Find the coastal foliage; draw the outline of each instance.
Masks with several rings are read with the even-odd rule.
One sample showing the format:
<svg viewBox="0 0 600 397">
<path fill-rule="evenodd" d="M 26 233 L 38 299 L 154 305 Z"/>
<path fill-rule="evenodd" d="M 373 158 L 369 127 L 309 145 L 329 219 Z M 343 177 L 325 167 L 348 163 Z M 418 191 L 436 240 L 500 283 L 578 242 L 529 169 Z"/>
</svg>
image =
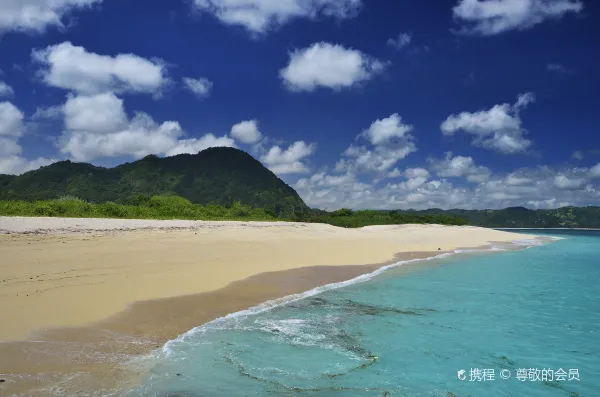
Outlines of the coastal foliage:
<svg viewBox="0 0 600 397">
<path fill-rule="evenodd" d="M 236 202 L 255 208 L 262 208 L 283 217 L 288 217 L 297 212 L 306 212 L 308 208 L 296 191 L 250 155 L 238 149 L 223 147 L 217 147 L 204 150 L 195 155 L 185 154 L 162 158 L 151 154 L 140 160 L 110 168 L 99 167 L 86 163 L 74 163 L 70 161 L 61 161 L 18 176 L 0 174 L 0 200 L 13 200 L 32 201 L 57 199 L 64 196 L 78 197 L 91 203 L 112 203 L 128 205 L 136 204 L 136 196 L 181 196 L 193 203 L 205 206 L 218 205 L 229 208 Z"/>
<path fill-rule="evenodd" d="M 465 219 L 471 224 L 477 226 L 500 228 L 600 228 L 600 207 L 596 206 L 580 207 L 574 207 L 570 206 L 556 209 L 545 209 L 533 210 L 522 207 L 511 207 L 499 210 L 471 210 L 453 209 L 449 210 L 433 209 L 418 211 L 413 210 L 401 211 L 406 214 L 425 215 L 445 215 L 456 216 Z"/>
<path fill-rule="evenodd" d="M 441 215 L 425 216 L 376 211 L 354 211 L 347 209 L 330 212 L 311 210 L 308 214 L 304 212 L 297 212 L 289 218 L 283 218 L 271 211 L 244 205 L 239 202 L 234 202 L 231 206 L 213 205 L 204 206 L 199 204 L 195 204 L 184 198 L 175 196 L 158 196 L 150 197 L 142 195 L 137 195 L 132 200 L 132 204 L 118 204 L 114 202 L 98 203 L 91 203 L 76 197 L 68 196 L 53 200 L 46 200 L 30 202 L 26 201 L 0 201 L 0 216 L 25 216 L 103 218 L 152 219 L 220 220 L 269 221 L 299 221 L 313 223 L 324 223 L 342 227 L 358 227 L 375 225 L 417 223 L 421 224 L 432 223 L 451 225 L 463 225 L 468 222 L 456 217 Z"/>
<path fill-rule="evenodd" d="M 308 214 L 296 214 L 292 220 L 307 222 L 324 223 L 342 227 L 361 227 L 371 225 L 415 224 L 432 224 L 455 225 L 468 225 L 467 221 L 456 216 L 435 214 L 431 215 L 426 215 L 403 213 L 399 211 L 353 210 L 344 208 L 331 212 L 313 210 Z"/>
<path fill-rule="evenodd" d="M 228 207 L 217 205 L 206 205 L 194 204 L 184 198 L 173 196 L 156 196 L 152 197 L 138 196 L 136 204 L 118 204 L 114 202 L 98 203 L 94 204 L 75 197 L 66 196 L 58 199 L 29 202 L 25 201 L 0 201 L 0 215 L 5 216 L 75 217 L 82 218 L 114 218 L 137 219 L 174 219 L 197 220 L 244 220 L 267 221 L 279 220 L 274 213 L 261 209 L 255 208 L 236 202 Z"/>
</svg>

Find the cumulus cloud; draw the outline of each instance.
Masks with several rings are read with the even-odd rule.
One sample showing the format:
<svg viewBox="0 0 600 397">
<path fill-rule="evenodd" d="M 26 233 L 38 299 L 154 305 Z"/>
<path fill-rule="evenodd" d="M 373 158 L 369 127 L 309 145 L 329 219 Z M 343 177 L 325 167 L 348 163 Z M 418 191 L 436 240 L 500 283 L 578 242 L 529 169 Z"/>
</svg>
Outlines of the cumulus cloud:
<svg viewBox="0 0 600 397">
<path fill-rule="evenodd" d="M 365 183 L 359 182 L 354 174 L 348 173 L 337 175 L 332 175 L 325 172 L 320 172 L 308 178 L 299 179 L 295 185 L 304 200 L 311 205 L 319 208 L 336 209 L 343 207 L 351 207 L 358 202 L 368 201 L 372 194 L 372 186 Z"/>
<path fill-rule="evenodd" d="M 386 118 L 377 120 L 356 136 L 359 145 L 350 145 L 343 153 L 332 172 L 322 171 L 308 178 L 303 178 L 297 181 L 296 186 L 304 200 L 311 205 L 322 208 L 333 209 L 342 207 L 371 206 L 371 208 L 384 208 L 387 204 L 379 202 L 377 196 L 376 181 L 388 178 L 397 178 L 403 176 L 409 179 L 404 184 L 414 186 L 425 184 L 429 176 L 429 172 L 421 168 L 410 168 L 402 172 L 398 168 L 394 168 L 397 162 L 416 150 L 413 137 L 410 133 L 414 128 L 402 122 L 402 118 L 396 113 Z M 365 183 L 359 179 L 368 174 L 370 183 Z"/>
<path fill-rule="evenodd" d="M 57 159 L 41 157 L 33 160 L 28 160 L 20 156 L 12 155 L 13 156 L 4 157 L 0 156 L 0 174 L 6 174 L 19 175 L 29 171 L 36 170 L 41 167 L 46 166 L 58 161 Z"/>
<path fill-rule="evenodd" d="M 188 77 L 183 78 L 184 87 L 187 89 L 199 98 L 205 98 L 209 96 L 213 87 L 213 83 L 209 80 L 205 78 L 196 79 Z"/>
<path fill-rule="evenodd" d="M 459 0 L 457 4 L 453 9 L 453 15 L 456 21 L 462 25 L 458 32 L 469 34 L 489 36 L 513 30 L 526 30 L 549 19 L 558 19 L 568 14 L 578 13 L 583 10 L 583 2 L 579 0 Z"/>
<path fill-rule="evenodd" d="M 398 168 L 394 168 L 393 170 L 389 172 L 386 176 L 388 178 L 396 178 L 402 176 L 402 170 L 401 172 Z"/>
<path fill-rule="evenodd" d="M 54 160 L 41 157 L 31 161 L 21 157 L 22 149 L 19 140 L 25 132 L 24 113 L 10 102 L 0 102 L 0 174 L 20 174 L 54 162 Z"/>
<path fill-rule="evenodd" d="M 364 137 L 369 140 L 371 144 L 376 145 L 388 142 L 396 138 L 401 140 L 407 138 L 409 134 L 414 128 L 412 125 L 403 124 L 401 116 L 396 113 L 390 116 L 390 117 L 373 122 L 371 126 L 361 134 Z"/>
<path fill-rule="evenodd" d="M 74 10 L 89 8 L 95 4 L 100 4 L 103 0 L 10 0 L 0 2 L 0 33 L 8 31 L 35 32 L 39 33 L 45 31 L 47 27 L 52 26 L 64 28 L 63 20 L 64 16 Z"/>
<path fill-rule="evenodd" d="M 400 33 L 397 38 L 390 38 L 387 40 L 387 44 L 397 49 L 401 49 L 407 46 L 411 43 L 412 39 L 412 34 L 408 33 Z"/>
<path fill-rule="evenodd" d="M 441 177 L 461 177 L 466 179 L 470 182 L 483 182 L 489 179 L 491 172 L 487 167 L 481 166 L 477 166 L 472 157 L 458 156 L 453 156 L 452 152 L 447 152 L 444 159 L 439 159 L 429 158 L 428 162 L 431 170 Z"/>
<path fill-rule="evenodd" d="M 261 161 L 273 172 L 279 175 L 305 173 L 309 171 L 309 169 L 303 161 L 314 153 L 316 149 L 316 144 L 308 144 L 303 141 L 296 141 L 290 145 L 287 149 L 283 149 L 279 146 L 274 146 L 269 149 L 268 152 L 261 157 Z"/>
<path fill-rule="evenodd" d="M 403 175 L 407 177 L 408 178 L 429 178 L 430 174 L 429 171 L 423 168 L 409 168 L 404 171 Z"/>
<path fill-rule="evenodd" d="M 555 187 L 562 189 L 576 189 L 580 188 L 586 183 L 586 179 L 582 178 L 571 178 L 563 174 L 555 175 L 553 182 Z"/>
<path fill-rule="evenodd" d="M 140 158 L 150 154 L 157 154 L 172 155 L 184 153 L 194 154 L 209 147 L 218 146 L 235 146 L 234 140 L 227 136 L 219 137 L 209 134 L 199 138 L 185 138 L 185 133 L 177 121 L 168 121 L 158 124 L 149 115 L 142 112 L 135 113 L 134 117 L 129 118 L 125 110 L 123 100 L 112 93 L 103 93 L 94 95 L 69 96 L 63 108 L 65 129 L 60 139 L 60 146 L 61 152 L 77 161 L 89 161 L 104 157 L 129 156 L 136 158 Z"/>
<path fill-rule="evenodd" d="M 24 127 L 23 124 L 24 114 L 14 105 L 10 102 L 0 102 L 0 137 L 8 137 L 12 138 L 19 137 L 22 135 Z"/>
<path fill-rule="evenodd" d="M 279 74 L 285 85 L 290 91 L 313 91 L 319 87 L 323 87 L 338 90 L 351 87 L 357 84 L 368 80 L 385 69 L 385 64 L 357 50 L 346 48 L 341 45 L 319 42 L 307 48 L 296 50 L 290 53 L 290 59 L 288 64 Z"/>
<path fill-rule="evenodd" d="M 243 121 L 234 125 L 231 130 L 230 135 L 237 140 L 245 144 L 256 144 L 262 139 L 262 135 L 258 127 L 258 120 L 249 120 L 247 121 Z"/>
<path fill-rule="evenodd" d="M 526 93 L 518 96 L 516 104 L 511 105 L 506 103 L 494 106 L 488 110 L 481 110 L 473 113 L 467 112 L 449 116 L 441 125 L 442 134 L 450 137 L 460 130 L 473 136 L 473 145 L 507 154 L 525 152 L 530 146 L 532 142 L 524 137 L 526 131 L 522 126 L 522 122 L 519 115 L 520 111 L 536 100 L 532 93 Z"/>
<path fill-rule="evenodd" d="M 589 177 L 592 178 L 600 178 L 600 163 L 599 163 L 593 167 L 589 170 Z"/>
<path fill-rule="evenodd" d="M 194 4 L 197 10 L 211 14 L 224 24 L 242 26 L 254 35 L 266 33 L 270 30 L 278 28 L 294 19 L 315 19 L 321 16 L 335 18 L 339 20 L 353 17 L 358 13 L 362 5 L 362 0 L 194 0 Z"/>
<path fill-rule="evenodd" d="M 398 161 L 404 159 L 411 153 L 417 150 L 413 137 L 410 133 L 415 127 L 403 123 L 400 115 L 393 114 L 389 117 L 374 121 L 369 128 L 363 131 L 357 136 L 358 140 L 367 141 L 361 145 L 352 145 L 344 151 L 335 168 L 336 172 L 346 172 L 359 173 L 364 172 L 375 173 L 382 177 L 395 167 Z"/>
<path fill-rule="evenodd" d="M 70 42 L 63 43 L 32 51 L 32 59 L 43 67 L 39 72 L 40 77 L 47 85 L 77 92 L 79 94 L 92 95 L 105 92 L 126 93 L 147 93 L 158 95 L 168 82 L 164 65 L 156 61 L 152 61 L 133 54 L 119 54 L 115 56 L 101 55 L 87 51 L 84 47 L 74 45 Z"/>
<path fill-rule="evenodd" d="M 11 86 L 2 81 L 0 81 L 0 97 L 8 97 L 14 95 L 14 92 Z"/>
<path fill-rule="evenodd" d="M 430 176 L 429 171 L 423 168 L 408 168 L 401 174 L 408 179 L 407 180 L 395 185 L 403 189 L 411 191 L 425 184 L 428 180 Z M 392 186 L 391 184 L 387 186 Z"/>
<path fill-rule="evenodd" d="M 597 180 L 600 176 L 600 164 L 591 168 L 555 168 L 544 166 L 533 168 L 521 168 L 508 173 L 489 175 L 488 180 L 465 185 L 456 177 L 439 177 L 430 181 L 431 175 L 426 169 L 413 169 L 402 172 L 405 180 L 380 186 L 371 180 L 363 182 L 353 174 L 345 174 L 337 176 L 345 178 L 344 183 L 337 185 L 325 182 L 330 175 L 322 173 L 301 179 L 295 186 L 301 196 L 309 205 L 330 210 L 346 207 L 360 209 L 368 208 L 391 209 L 463 208 L 470 209 L 495 209 L 524 205 L 531 208 L 555 208 L 568 205 L 594 205 L 600 198 L 600 187 Z"/>
</svg>

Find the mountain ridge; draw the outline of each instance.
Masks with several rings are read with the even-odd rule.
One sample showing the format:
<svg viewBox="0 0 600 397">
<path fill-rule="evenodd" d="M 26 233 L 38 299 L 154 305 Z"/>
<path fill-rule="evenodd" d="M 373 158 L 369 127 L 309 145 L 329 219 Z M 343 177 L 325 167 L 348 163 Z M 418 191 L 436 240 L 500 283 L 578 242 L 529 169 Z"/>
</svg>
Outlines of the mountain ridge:
<svg viewBox="0 0 600 397">
<path fill-rule="evenodd" d="M 27 201 L 55 199 L 64 196 L 75 196 L 90 202 L 101 203 L 111 201 L 126 204 L 135 202 L 136 195 L 152 196 L 157 195 L 177 195 L 188 199 L 193 203 L 205 205 L 216 204 L 228 206 L 238 201 L 243 204 L 266 209 L 280 216 L 288 216 L 296 212 L 307 212 L 308 207 L 295 190 L 249 154 L 239 149 L 226 147 L 215 147 L 206 149 L 196 154 L 183 154 L 167 157 L 149 155 L 139 160 L 125 163 L 110 168 L 64 160 L 18 176 L 0 175 L 0 200 L 23 200 Z"/>
</svg>

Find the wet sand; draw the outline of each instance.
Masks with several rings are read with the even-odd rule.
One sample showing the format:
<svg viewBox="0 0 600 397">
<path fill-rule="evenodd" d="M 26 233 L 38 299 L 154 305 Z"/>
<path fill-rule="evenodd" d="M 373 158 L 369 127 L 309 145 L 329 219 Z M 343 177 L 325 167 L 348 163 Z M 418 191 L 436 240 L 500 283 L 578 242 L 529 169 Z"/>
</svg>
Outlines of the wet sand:
<svg viewBox="0 0 600 397">
<path fill-rule="evenodd" d="M 0 387 L 8 395 L 33 396 L 47 396 L 70 395 L 83 391 L 95 392 L 99 395 L 116 394 L 132 386 L 147 369 L 143 357 L 160 348 L 168 341 L 195 327 L 231 313 L 237 312 L 262 303 L 306 291 L 323 285 L 345 281 L 374 271 L 382 266 L 399 261 L 427 258 L 440 253 L 416 252 L 399 254 L 393 261 L 377 265 L 329 266 L 308 267 L 260 274 L 233 283 L 217 291 L 134 303 L 127 309 L 105 320 L 88 326 L 56 328 L 34 333 L 28 341 L 0 342 L 0 377 L 4 376 L 5 382 Z M 140 363 L 132 364 L 131 359 Z"/>
</svg>

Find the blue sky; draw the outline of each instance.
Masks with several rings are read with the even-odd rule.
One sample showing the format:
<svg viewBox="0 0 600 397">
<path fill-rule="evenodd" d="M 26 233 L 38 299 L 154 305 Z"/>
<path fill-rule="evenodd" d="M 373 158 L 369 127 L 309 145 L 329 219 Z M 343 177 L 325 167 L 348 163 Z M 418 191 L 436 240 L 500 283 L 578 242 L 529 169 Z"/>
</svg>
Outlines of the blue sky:
<svg viewBox="0 0 600 397">
<path fill-rule="evenodd" d="M 534 208 L 553 208 L 566 205 L 598 205 L 600 201 L 600 129 L 597 112 L 600 106 L 599 2 L 580 0 L 441 0 L 433 1 L 324 0 L 0 0 L 0 173 L 19 174 L 65 158 L 109 167 L 153 153 L 163 156 L 196 152 L 210 146 L 236 146 L 251 153 L 298 191 L 309 205 L 322 208 L 497 208 L 518 205 Z"/>
</svg>

